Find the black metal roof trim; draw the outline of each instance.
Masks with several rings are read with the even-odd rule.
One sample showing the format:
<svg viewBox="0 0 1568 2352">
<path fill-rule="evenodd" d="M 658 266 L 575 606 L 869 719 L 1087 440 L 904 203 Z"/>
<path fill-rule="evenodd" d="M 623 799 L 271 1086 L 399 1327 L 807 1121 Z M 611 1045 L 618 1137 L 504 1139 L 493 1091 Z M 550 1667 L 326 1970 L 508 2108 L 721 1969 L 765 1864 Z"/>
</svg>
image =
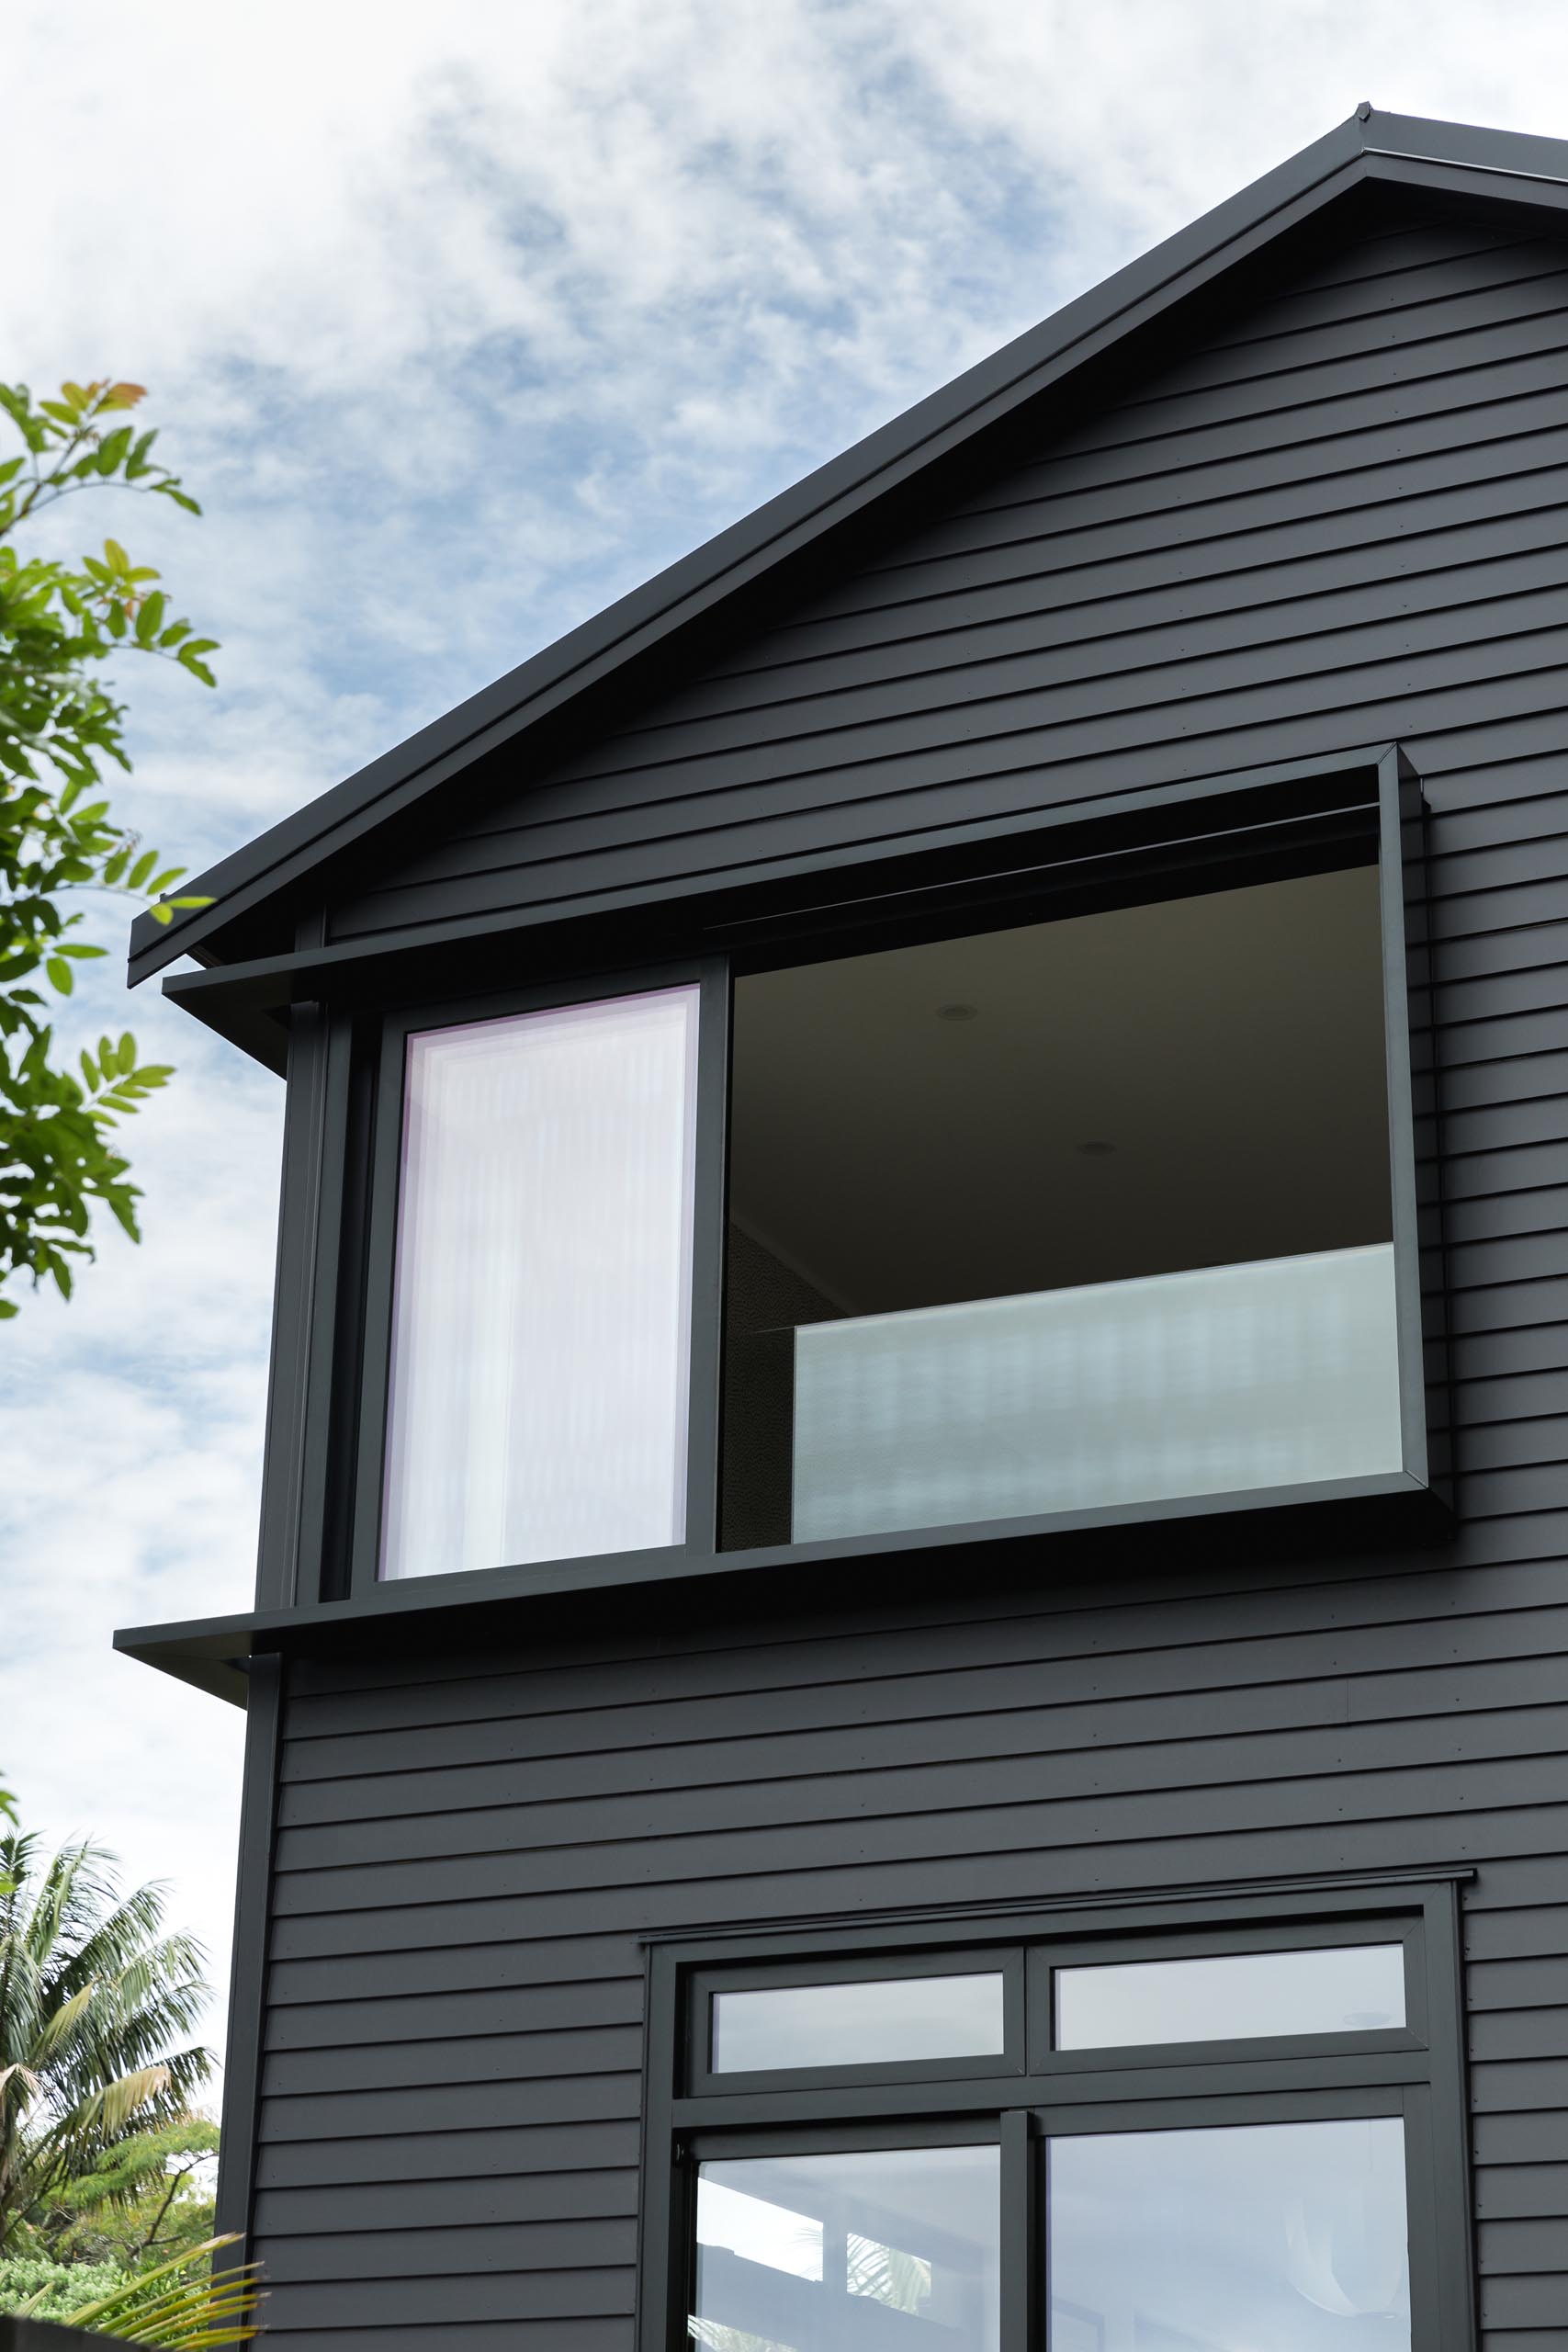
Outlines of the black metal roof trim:
<svg viewBox="0 0 1568 2352">
<path fill-rule="evenodd" d="M 929 466 L 971 441 L 1256 251 L 1367 180 L 1451 190 L 1457 184 L 1481 200 L 1562 206 L 1568 177 L 1568 141 L 1359 110 L 1350 119 L 774 499 L 197 877 L 188 888 L 214 903 L 165 927 L 142 915 L 132 928 L 130 977 L 133 985 L 185 954 L 203 954 L 202 943 L 429 794 L 480 757 L 574 704 L 784 562 L 876 505 Z"/>
<path fill-rule="evenodd" d="M 891 1906 L 868 1915 L 863 1909 L 801 1915 L 783 1923 L 776 1917 L 746 1918 L 716 1928 L 710 1923 L 667 1927 L 640 1932 L 636 1940 L 643 1948 L 722 1947 L 752 1939 L 808 1941 L 814 1936 L 863 1938 L 885 1929 L 969 1929 L 991 1922 L 1045 1922 L 1086 1913 L 1134 1913 L 1149 1905 L 1198 1908 L 1230 1900 L 1258 1897 L 1288 1903 L 1357 1893 L 1375 1894 L 1472 1883 L 1479 1874 L 1475 1864 L 1414 1863 L 1376 1870 L 1324 1871 L 1277 1878 L 1243 1878 L 940 1905 Z"/>
</svg>

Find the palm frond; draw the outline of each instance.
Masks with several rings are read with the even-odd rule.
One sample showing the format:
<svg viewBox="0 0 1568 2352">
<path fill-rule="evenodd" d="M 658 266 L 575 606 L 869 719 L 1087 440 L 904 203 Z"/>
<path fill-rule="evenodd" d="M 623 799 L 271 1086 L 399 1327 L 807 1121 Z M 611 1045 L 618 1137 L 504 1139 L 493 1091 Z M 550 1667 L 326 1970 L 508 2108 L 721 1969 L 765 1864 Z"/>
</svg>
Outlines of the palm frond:
<svg viewBox="0 0 1568 2352">
<path fill-rule="evenodd" d="M 235 2241 L 237 2233 L 210 2239 L 150 2270 L 130 2276 L 123 2287 L 60 2317 L 62 2324 L 150 2346 L 196 2352 L 200 2347 L 252 2341 L 260 2329 L 251 2319 L 262 2298 L 255 2264 L 215 2274 L 209 2270 L 195 2278 L 182 2275 Z M 156 2293 L 148 2292 L 165 2280 L 172 2282 Z"/>
<path fill-rule="evenodd" d="M 39 2059 L 44 2060 L 63 2050 L 84 2018 L 94 1997 L 96 1988 L 89 1984 L 65 2001 L 50 2015 L 40 2020 L 36 2032 L 35 2046 Z"/>
<path fill-rule="evenodd" d="M 208 2000 L 201 1948 L 190 1937 L 164 1932 L 163 1891 L 152 1885 L 122 1894 L 116 1883 L 113 1858 L 89 1839 L 75 1840 L 48 1859 L 29 1835 L 0 1837 L 0 2243 L 64 2184 L 85 2177 L 117 2143 L 187 2115 L 210 2070 L 210 2054 L 190 2041 Z"/>
</svg>

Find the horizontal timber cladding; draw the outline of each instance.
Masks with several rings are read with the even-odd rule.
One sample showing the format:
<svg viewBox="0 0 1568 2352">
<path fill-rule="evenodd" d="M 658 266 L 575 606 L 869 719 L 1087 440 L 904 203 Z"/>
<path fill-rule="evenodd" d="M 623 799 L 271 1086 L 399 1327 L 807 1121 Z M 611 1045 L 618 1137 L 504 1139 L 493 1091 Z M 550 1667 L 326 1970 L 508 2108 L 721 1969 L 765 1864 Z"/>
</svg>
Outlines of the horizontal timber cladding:
<svg viewBox="0 0 1568 2352">
<path fill-rule="evenodd" d="M 1363 1871 L 1473 1867 L 1464 1895 L 1470 2080 L 1482 2317 L 1488 2352 L 1554 2352 L 1568 2331 L 1568 248 L 1458 216 L 1389 221 L 1183 349 L 1172 366 L 678 684 L 525 788 L 499 785 L 330 913 L 333 937 L 768 869 L 770 861 L 1395 739 L 1427 786 L 1459 1508 L 1452 1538 L 1395 1555 L 1162 1564 L 1153 1532 L 1146 1571 L 896 1603 L 858 1586 L 835 1615 L 672 1615 L 656 1643 L 601 1614 L 581 1638 L 289 1667 L 280 1760 L 254 2226 L 272 2285 L 269 2326 L 300 2351 L 399 2344 L 447 2352 L 631 2352 L 646 1936 L 665 1930 Z"/>
<path fill-rule="evenodd" d="M 1568 890 L 1561 754 L 1568 624 L 1568 246 L 1459 218 L 1371 232 L 1198 341 L 1174 364 L 865 560 L 550 768 L 452 788 L 452 817 L 395 853 L 379 876 L 367 860 L 328 918 L 333 939 L 384 935 L 442 918 L 556 908 L 625 892 L 766 876 L 783 859 L 927 837 L 957 824 L 1399 739 L 1424 778 L 1431 808 L 1435 925 L 1450 986 L 1558 959 Z"/>
<path fill-rule="evenodd" d="M 840 1616 L 670 1625 L 655 1646 L 610 1634 L 509 1652 L 295 1665 L 284 1722 L 255 2222 L 275 2331 L 306 2346 L 389 2335 L 419 2346 L 483 2343 L 630 2345 L 643 1995 L 641 1936 L 688 1926 L 1183 1886 L 1317 1871 L 1473 1865 L 1464 1901 L 1478 2259 L 1489 2346 L 1555 2327 L 1568 2257 L 1568 1588 L 1561 1560 L 1567 1516 L 1501 1510 L 1434 1552 L 1200 1576 L 1193 1571 L 897 1606 L 858 1600 Z"/>
</svg>

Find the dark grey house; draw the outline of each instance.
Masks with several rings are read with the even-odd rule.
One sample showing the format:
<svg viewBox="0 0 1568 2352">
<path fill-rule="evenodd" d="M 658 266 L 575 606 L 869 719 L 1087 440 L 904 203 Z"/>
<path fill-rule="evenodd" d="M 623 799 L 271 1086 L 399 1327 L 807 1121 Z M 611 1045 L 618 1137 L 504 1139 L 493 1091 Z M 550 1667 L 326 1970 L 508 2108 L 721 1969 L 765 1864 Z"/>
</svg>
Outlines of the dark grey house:
<svg viewBox="0 0 1568 2352">
<path fill-rule="evenodd" d="M 210 909 L 133 943 L 133 978 L 190 953 L 169 993 L 288 1080 L 283 1214 L 259 1586 L 253 1613 L 122 1634 L 125 1648 L 250 1708 L 222 2203 L 271 2273 L 271 2325 L 294 2346 L 502 2352 L 1552 2352 L 1568 2341 L 1568 145 L 1361 111 L 1339 130 L 206 876 Z"/>
</svg>

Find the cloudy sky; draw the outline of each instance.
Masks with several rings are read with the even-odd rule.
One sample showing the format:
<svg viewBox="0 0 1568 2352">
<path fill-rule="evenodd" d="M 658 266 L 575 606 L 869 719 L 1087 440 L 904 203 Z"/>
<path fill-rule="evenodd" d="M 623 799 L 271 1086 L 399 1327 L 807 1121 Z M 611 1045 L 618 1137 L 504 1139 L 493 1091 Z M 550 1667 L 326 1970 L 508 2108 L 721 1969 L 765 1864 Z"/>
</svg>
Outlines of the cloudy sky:
<svg viewBox="0 0 1568 2352">
<path fill-rule="evenodd" d="M 267 6 L 11 4 L 3 30 L 8 221 L 4 379 L 130 375 L 207 519 L 105 500 L 73 515 L 162 567 L 180 608 L 223 642 L 219 693 L 126 662 L 138 770 L 118 805 L 159 846 L 200 866 L 348 772 L 1371 98 L 1377 106 L 1568 135 L 1568 15 L 1551 0 L 270 0 Z M 129 1006 L 118 989 L 123 926 L 110 911 L 100 933 L 117 950 L 84 1014 L 93 1031 L 127 1020 L 181 1079 L 134 1135 L 147 1237 L 139 1251 L 111 1234 L 76 1304 L 30 1303 L 0 1341 L 0 1770 L 45 1836 L 98 1832 L 137 1875 L 168 1879 L 173 1909 L 226 1968 L 242 1718 L 109 1653 L 114 1626 L 245 1607 L 251 1596 L 282 1088 L 147 993 Z"/>
</svg>

